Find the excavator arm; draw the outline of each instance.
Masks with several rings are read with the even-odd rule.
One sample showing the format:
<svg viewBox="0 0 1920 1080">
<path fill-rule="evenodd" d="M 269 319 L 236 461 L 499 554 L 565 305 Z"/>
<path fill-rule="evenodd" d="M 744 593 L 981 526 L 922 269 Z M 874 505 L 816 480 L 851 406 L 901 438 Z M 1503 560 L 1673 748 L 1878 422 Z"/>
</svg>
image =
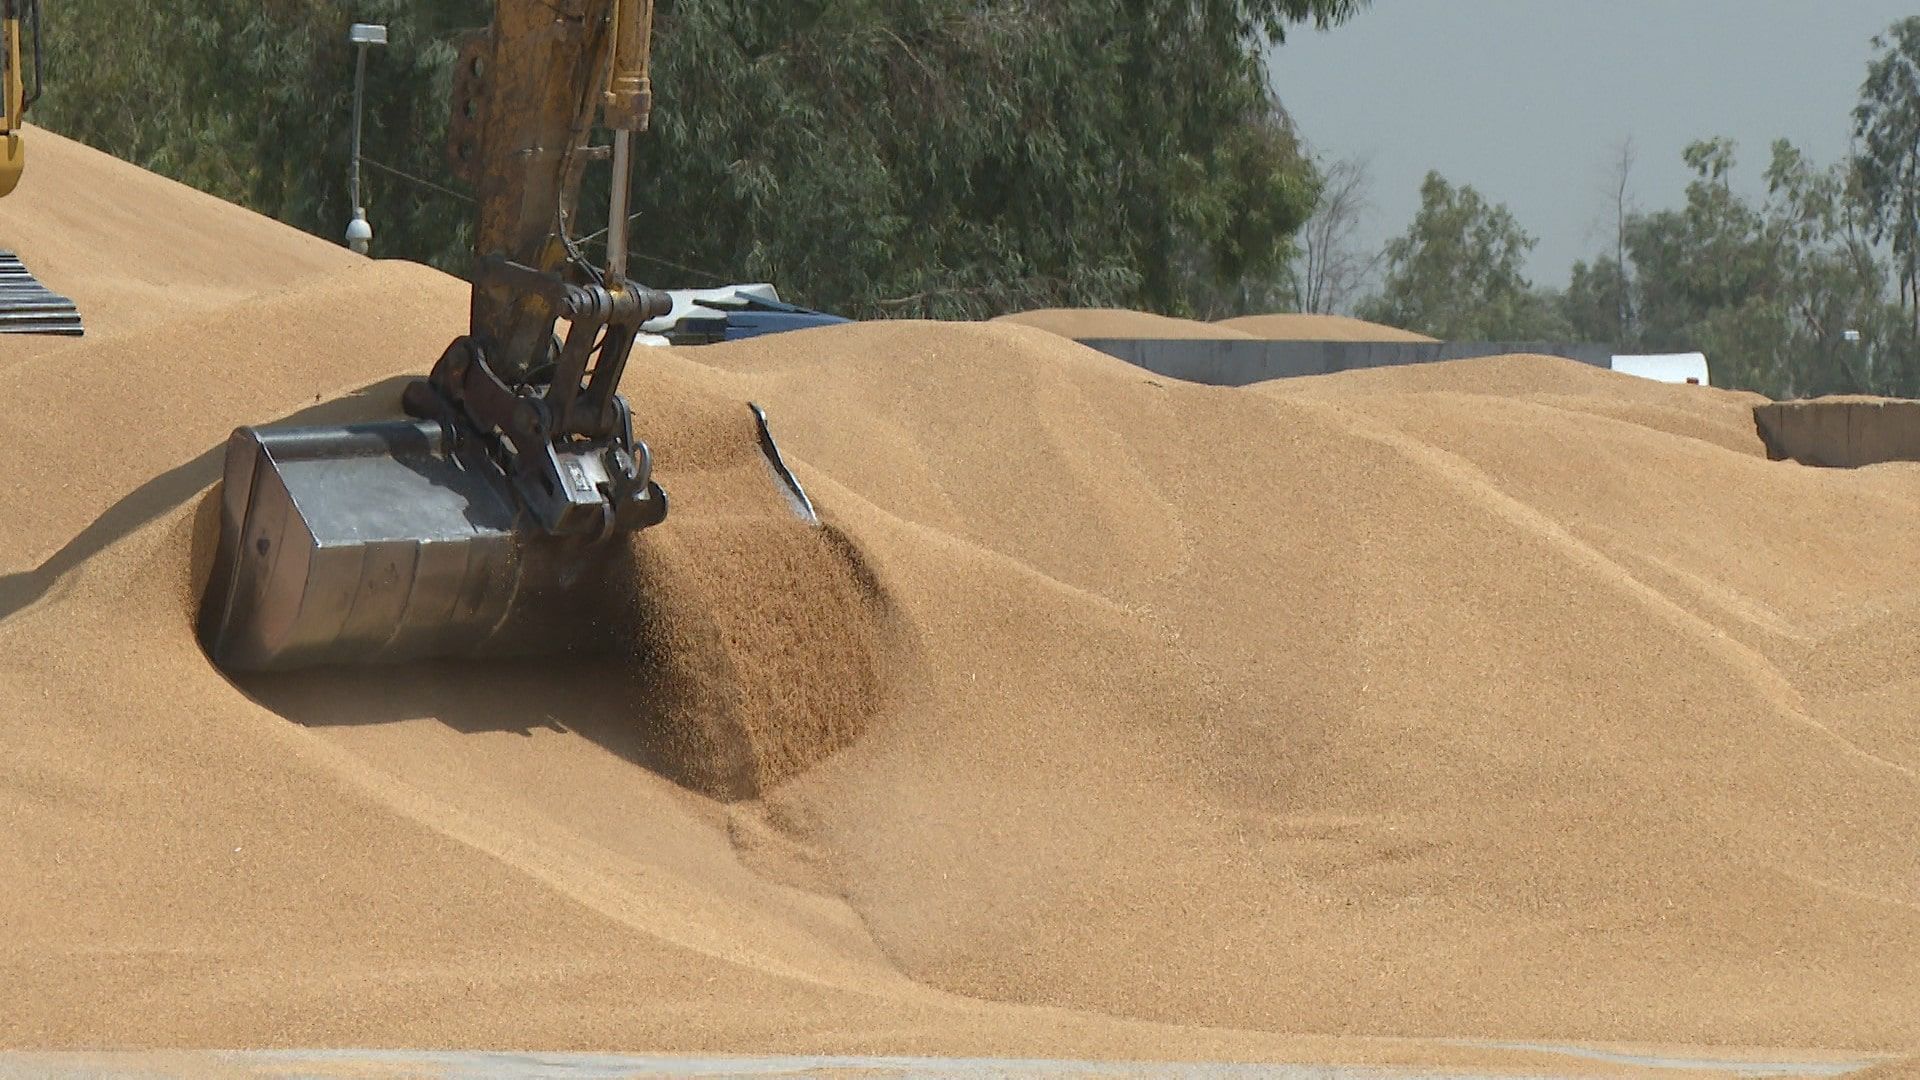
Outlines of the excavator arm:
<svg viewBox="0 0 1920 1080">
<path fill-rule="evenodd" d="M 464 39 L 457 64 L 449 151 L 456 171 L 476 189 L 477 213 L 470 332 L 452 345 L 428 379 L 410 388 L 404 402 L 409 413 L 499 440 L 517 492 L 544 531 L 587 538 L 648 527 L 665 516 L 665 497 L 651 481 L 647 447 L 633 438 L 628 408 L 616 391 L 640 325 L 672 307 L 667 295 L 627 281 L 624 263 L 628 145 L 633 133 L 646 127 L 650 105 L 647 70 L 651 24 L 651 0 L 497 0 L 493 25 Z M 610 154 L 615 158 L 608 266 L 594 267 L 569 237 L 585 163 Z M 588 146 L 596 119 L 615 132 L 614 148 Z M 563 319 L 569 324 L 564 345 L 555 349 L 555 327 Z"/>
<path fill-rule="evenodd" d="M 476 191 L 476 253 L 480 256 L 472 314 L 474 333 L 497 345 L 502 373 L 516 378 L 548 344 L 553 314 L 546 300 L 488 272 L 506 260 L 546 273 L 588 269 L 566 238 L 584 165 L 607 150 L 587 146 L 595 118 L 614 131 L 616 151 L 647 126 L 651 109 L 648 70 L 652 0 L 498 0 L 493 26 L 464 37 L 456 67 L 448 152 L 454 171 Z M 623 208 L 629 167 L 616 160 L 614 198 Z M 609 229 L 610 257 L 625 243 L 625 228 Z M 624 280 L 625 265 L 608 265 L 608 277 Z"/>
<path fill-rule="evenodd" d="M 456 168 L 476 192 L 477 212 L 470 324 L 423 379 L 408 385 L 401 403 L 412 419 L 332 428 L 241 428 L 229 442 L 222 492 L 221 536 L 200 618 L 201 639 L 217 663 L 230 670 L 259 670 L 423 657 L 538 653 L 574 648 L 609 540 L 661 523 L 668 507 L 619 385 L 642 322 L 671 310 L 668 296 L 626 279 L 627 169 L 631 136 L 646 127 L 651 102 L 647 71 L 652 8 L 650 0 L 497 0 L 492 25 L 465 38 L 459 53 L 450 151 Z M 588 163 L 614 160 L 607 262 L 595 266 L 572 238 L 579 185 Z M 613 147 L 590 146 L 596 123 L 614 131 Z"/>
</svg>

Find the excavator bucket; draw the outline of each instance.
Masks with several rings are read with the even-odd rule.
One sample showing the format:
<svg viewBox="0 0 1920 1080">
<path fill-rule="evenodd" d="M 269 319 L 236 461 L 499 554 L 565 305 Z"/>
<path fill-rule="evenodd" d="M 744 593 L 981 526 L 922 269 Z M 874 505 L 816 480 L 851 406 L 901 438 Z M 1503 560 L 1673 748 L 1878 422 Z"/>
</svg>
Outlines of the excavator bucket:
<svg viewBox="0 0 1920 1080">
<path fill-rule="evenodd" d="M 460 457 L 437 421 L 392 421 L 348 426 L 237 430 L 228 442 L 220 498 L 221 533 L 200 618 L 200 636 L 212 659 L 226 671 L 269 671 L 324 665 L 564 651 L 592 624 L 575 610 L 591 598 L 592 553 L 584 545 L 516 530 L 516 505 L 496 471 Z"/>
<path fill-rule="evenodd" d="M 607 596 L 602 577 L 616 544 L 553 537 L 528 524 L 502 472 L 472 446 L 457 447 L 437 421 L 398 420 L 340 426 L 238 429 L 228 440 L 220 498 L 220 534 L 199 616 L 198 633 L 208 654 L 223 671 L 252 672 L 440 658 L 526 657 L 602 650 L 611 631 L 594 606 Z M 817 524 L 812 505 L 778 453 L 762 410 L 752 405 L 768 470 L 795 517 Z"/>
</svg>

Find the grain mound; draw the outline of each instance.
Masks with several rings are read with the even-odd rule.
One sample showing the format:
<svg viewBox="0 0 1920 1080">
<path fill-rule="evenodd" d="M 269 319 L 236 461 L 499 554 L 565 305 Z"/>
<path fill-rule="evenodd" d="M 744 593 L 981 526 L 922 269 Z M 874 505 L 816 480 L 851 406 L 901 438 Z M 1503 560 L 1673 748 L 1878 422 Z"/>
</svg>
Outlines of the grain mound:
<svg viewBox="0 0 1920 1080">
<path fill-rule="evenodd" d="M 346 271 L 361 260 L 338 245 L 291 230 L 274 221 L 120 161 L 52 133 L 29 127 L 25 132 L 31 158 L 19 188 L 0 203 L 0 247 L 16 250 L 36 276 L 54 290 L 89 302 L 80 305 L 89 341 L 135 334 L 192 312 L 216 310 L 323 275 Z M 0 360 L 1 364 L 70 344 L 61 338 L 12 338 Z"/>
<path fill-rule="evenodd" d="M 280 416 L 378 414 L 461 326 L 465 287 L 423 268 L 361 261 L 231 303 L 158 312 L 149 330 L 0 357 L 0 478 L 0 825 L 0 1044 L 42 1046 L 384 1045 L 1263 1058 L 1315 1055 L 1439 1066 L 1488 1051 L 1394 1040 L 1409 1036 L 1785 1045 L 1908 1052 L 1920 1041 L 1920 735 L 1919 465 L 1828 472 L 1765 459 L 1744 395 L 1654 384 L 1546 358 L 1511 357 L 1229 389 L 1175 383 L 1019 323 L 852 325 L 636 357 L 626 387 L 675 511 L 636 546 L 637 652 L 674 693 L 710 695 L 652 725 L 628 664 L 427 667 L 239 688 L 212 669 L 192 639 L 194 521 L 230 427 Z M 82 154 L 27 181 L 125 192 L 127 251 L 194 204 Z M 796 534 L 747 437 L 746 400 L 759 401 L 834 533 Z M 49 282 L 103 313 L 115 304 L 109 247 L 94 281 Z M 112 432 L 113 447 L 50 459 L 47 432 Z M 11 215 L 20 246 L 52 251 L 64 226 Z M 299 256 L 311 241 L 267 228 L 255 241 Z M 189 262 L 218 263 L 219 232 Z"/>
<path fill-rule="evenodd" d="M 723 799 L 753 798 L 853 743 L 884 708 L 897 663 L 887 600 L 853 541 L 832 525 L 813 530 L 783 512 L 750 415 L 738 402 L 704 402 L 682 393 L 649 435 L 664 448 L 660 466 L 672 476 L 673 526 L 634 538 L 618 581 L 617 617 L 633 626 L 631 664 L 634 700 L 643 703 L 662 771 L 692 788 Z"/>
<path fill-rule="evenodd" d="M 629 574 L 641 636 L 634 666 L 637 699 L 657 704 L 652 712 L 668 774 L 700 791 L 728 799 L 755 798 L 854 742 L 884 706 L 887 677 L 881 629 L 883 602 L 870 582 L 861 579 L 855 553 L 842 536 L 812 536 L 802 525 L 720 523 L 678 529 L 668 537 L 635 545 Z"/>
<path fill-rule="evenodd" d="M 1069 339 L 1108 338 L 1174 339 L 1244 339 L 1252 336 L 1231 327 L 1127 309 L 1105 308 L 1069 309 L 1071 308 L 1039 309 L 996 317 L 993 321 L 1032 326 Z"/>
<path fill-rule="evenodd" d="M 1237 317 L 1217 321 L 1214 326 L 1238 331 L 1256 339 L 1290 341 L 1431 342 L 1436 339 L 1414 332 L 1344 316 L 1320 314 L 1278 313 Z"/>
</svg>

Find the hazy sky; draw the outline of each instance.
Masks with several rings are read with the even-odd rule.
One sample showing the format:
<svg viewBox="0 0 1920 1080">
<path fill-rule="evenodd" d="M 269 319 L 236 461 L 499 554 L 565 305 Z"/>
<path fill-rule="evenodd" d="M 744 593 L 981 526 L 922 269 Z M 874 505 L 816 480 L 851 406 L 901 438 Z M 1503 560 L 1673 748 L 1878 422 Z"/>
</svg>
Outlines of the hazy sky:
<svg viewBox="0 0 1920 1080">
<path fill-rule="evenodd" d="M 1680 206 L 1689 175 L 1679 155 L 1691 139 L 1725 134 L 1738 141 L 1741 184 L 1758 196 L 1772 140 L 1785 136 L 1823 165 L 1847 153 L 1852 115 L 1876 33 L 1920 9 L 1913 0 L 1376 0 L 1370 9 L 1332 32 L 1298 30 L 1271 56 L 1274 85 L 1302 133 L 1323 157 L 1370 157 L 1373 206 L 1365 236 L 1375 243 L 1404 231 L 1418 206 L 1418 186 L 1429 168 L 1509 205 L 1524 228 L 1540 240 L 1528 268 L 1538 284 L 1564 284 L 1569 265 L 1612 244 L 1609 177 L 1620 142 L 1631 136 L 1636 150 L 1631 197 L 1643 210 Z"/>
</svg>

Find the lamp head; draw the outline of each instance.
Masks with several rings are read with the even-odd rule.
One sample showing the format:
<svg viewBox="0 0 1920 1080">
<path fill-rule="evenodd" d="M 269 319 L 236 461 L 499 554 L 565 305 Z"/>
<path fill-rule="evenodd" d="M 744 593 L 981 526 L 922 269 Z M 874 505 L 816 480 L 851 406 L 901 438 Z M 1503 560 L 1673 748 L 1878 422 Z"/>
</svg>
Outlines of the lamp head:
<svg viewBox="0 0 1920 1080">
<path fill-rule="evenodd" d="M 368 254 L 373 236 L 373 229 L 367 220 L 364 208 L 356 208 L 354 217 L 347 228 L 345 238 L 350 249 L 359 254 Z"/>
</svg>

